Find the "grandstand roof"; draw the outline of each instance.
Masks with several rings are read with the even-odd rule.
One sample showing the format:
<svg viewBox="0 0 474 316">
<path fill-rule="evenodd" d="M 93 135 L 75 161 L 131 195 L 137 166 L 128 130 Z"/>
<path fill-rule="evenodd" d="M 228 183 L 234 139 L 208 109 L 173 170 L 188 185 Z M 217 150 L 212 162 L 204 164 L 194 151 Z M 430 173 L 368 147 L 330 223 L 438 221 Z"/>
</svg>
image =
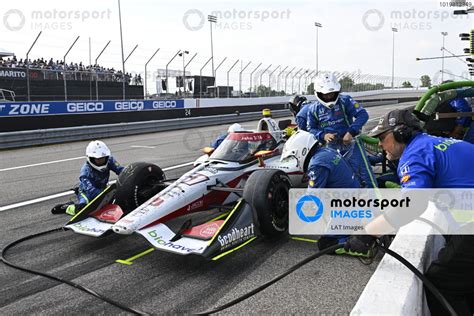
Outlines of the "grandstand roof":
<svg viewBox="0 0 474 316">
<path fill-rule="evenodd" d="M 0 57 L 3 57 L 14 56 L 14 53 L 4 49 L 0 47 Z"/>
</svg>

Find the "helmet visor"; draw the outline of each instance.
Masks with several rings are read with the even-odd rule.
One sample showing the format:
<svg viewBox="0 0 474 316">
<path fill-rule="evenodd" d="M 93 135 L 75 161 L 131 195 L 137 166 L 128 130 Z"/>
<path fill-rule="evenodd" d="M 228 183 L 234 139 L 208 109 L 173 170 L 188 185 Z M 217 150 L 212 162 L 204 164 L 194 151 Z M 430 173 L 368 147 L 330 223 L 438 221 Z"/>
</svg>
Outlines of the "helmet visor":
<svg viewBox="0 0 474 316">
<path fill-rule="evenodd" d="M 337 100 L 339 93 L 340 92 L 332 92 L 324 94 L 319 92 L 317 92 L 317 95 L 319 99 L 323 101 L 328 103 L 330 102 L 334 102 Z"/>
<path fill-rule="evenodd" d="M 106 157 L 96 158 L 90 157 L 90 162 L 99 167 L 105 166 L 107 164 L 109 156 L 108 158 L 108 156 L 104 156 Z"/>
</svg>

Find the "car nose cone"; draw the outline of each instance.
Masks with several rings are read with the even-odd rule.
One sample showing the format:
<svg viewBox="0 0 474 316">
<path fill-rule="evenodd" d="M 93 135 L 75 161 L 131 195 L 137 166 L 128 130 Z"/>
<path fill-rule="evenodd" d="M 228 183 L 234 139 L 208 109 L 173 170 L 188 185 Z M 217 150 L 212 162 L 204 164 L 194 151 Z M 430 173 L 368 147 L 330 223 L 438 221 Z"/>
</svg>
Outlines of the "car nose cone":
<svg viewBox="0 0 474 316">
<path fill-rule="evenodd" d="M 128 227 L 126 227 L 122 225 L 114 225 L 112 228 L 115 233 L 125 235 L 129 235 L 133 233 L 134 231 L 134 230 Z"/>
</svg>

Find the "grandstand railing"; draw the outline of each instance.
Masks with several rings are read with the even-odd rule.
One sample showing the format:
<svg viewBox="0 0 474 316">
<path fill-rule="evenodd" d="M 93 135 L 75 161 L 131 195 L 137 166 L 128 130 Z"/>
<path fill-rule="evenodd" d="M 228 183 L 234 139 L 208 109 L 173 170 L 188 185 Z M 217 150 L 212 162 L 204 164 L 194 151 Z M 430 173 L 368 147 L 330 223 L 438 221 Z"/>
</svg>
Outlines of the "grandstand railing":
<svg viewBox="0 0 474 316">
<path fill-rule="evenodd" d="M 15 96 L 16 96 L 14 91 L 4 89 L 0 89 L 0 101 L 15 101 Z"/>
<path fill-rule="evenodd" d="M 31 67 L 29 68 L 30 74 L 30 79 L 35 80 L 64 80 L 64 71 L 66 74 L 66 80 L 91 81 L 107 81 L 120 82 L 124 79 L 122 73 L 116 73 L 108 71 L 93 70 L 68 70 L 67 68 L 65 72 L 63 69 L 48 69 Z M 14 71 L 25 71 L 26 73 L 27 67 L 0 67 L 0 68 L 9 70 Z M 133 84 L 141 84 L 140 82 L 134 83 L 132 77 L 126 77 L 126 81 Z"/>
</svg>

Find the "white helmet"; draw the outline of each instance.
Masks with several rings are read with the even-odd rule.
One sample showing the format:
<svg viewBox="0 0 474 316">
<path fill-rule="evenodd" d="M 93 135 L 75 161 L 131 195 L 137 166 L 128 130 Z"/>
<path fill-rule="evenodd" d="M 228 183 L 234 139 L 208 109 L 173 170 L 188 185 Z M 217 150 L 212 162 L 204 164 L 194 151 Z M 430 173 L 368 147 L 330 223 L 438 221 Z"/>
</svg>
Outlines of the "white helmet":
<svg viewBox="0 0 474 316">
<path fill-rule="evenodd" d="M 97 170 L 103 172 L 107 167 L 108 158 L 111 154 L 109 149 L 103 141 L 94 140 L 89 143 L 86 149 L 86 154 L 87 160 L 92 167 Z M 105 162 L 100 163 L 96 160 L 98 159 L 106 157 Z"/>
<path fill-rule="evenodd" d="M 298 162 L 298 166 L 305 172 L 307 171 L 303 169 L 308 167 L 304 165 L 307 160 L 308 156 L 311 152 L 313 155 L 313 148 L 318 145 L 318 141 L 316 137 L 312 134 L 303 130 L 299 130 L 289 138 L 286 142 L 283 148 L 282 153 L 280 160 L 281 161 L 290 157 L 296 158 Z"/>
<path fill-rule="evenodd" d="M 341 87 L 340 83 L 337 80 L 333 73 L 324 73 L 317 76 L 315 83 L 315 90 L 318 101 L 331 110 L 334 107 L 338 99 Z"/>
<path fill-rule="evenodd" d="M 230 126 L 229 125 L 228 132 L 229 133 L 238 132 L 242 132 L 246 130 L 240 125 L 241 124 L 235 123 Z"/>
</svg>

